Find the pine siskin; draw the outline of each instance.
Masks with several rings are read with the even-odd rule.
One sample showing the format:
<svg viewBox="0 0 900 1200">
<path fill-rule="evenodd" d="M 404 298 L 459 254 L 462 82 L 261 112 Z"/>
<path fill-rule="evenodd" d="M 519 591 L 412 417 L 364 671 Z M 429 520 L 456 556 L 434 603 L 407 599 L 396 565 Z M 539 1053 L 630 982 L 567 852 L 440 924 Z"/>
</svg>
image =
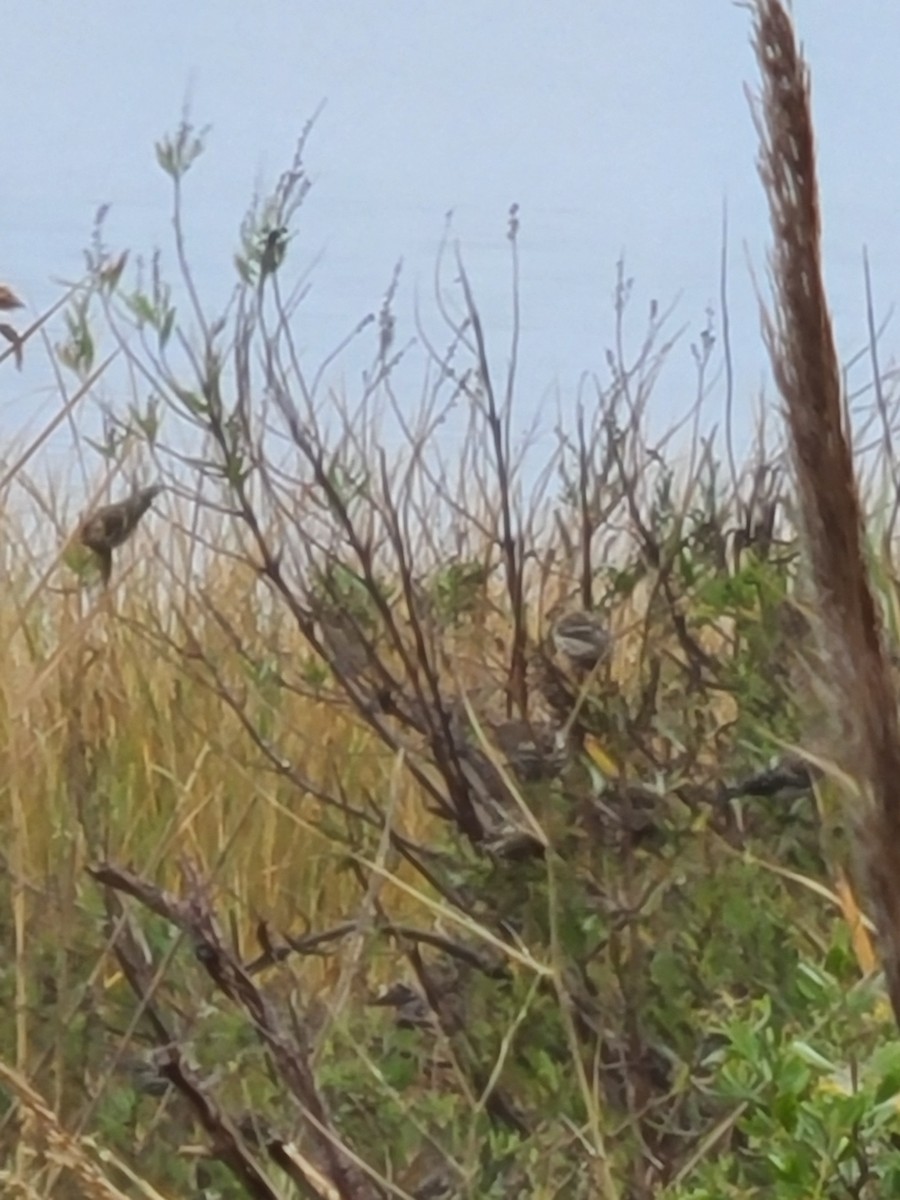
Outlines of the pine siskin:
<svg viewBox="0 0 900 1200">
<path fill-rule="evenodd" d="M 395 981 L 369 1000 L 369 1005 L 375 1007 L 387 1007 L 394 1009 L 394 1021 L 398 1028 L 419 1028 L 434 1031 L 437 1026 L 448 1032 L 463 1025 L 463 998 L 460 990 L 461 980 L 459 968 L 455 963 L 439 961 L 428 966 L 428 989 L 439 1011 L 435 1010 L 420 985 L 413 986 L 403 981 Z"/>
<path fill-rule="evenodd" d="M 0 284 L 0 310 L 11 310 L 23 307 L 23 303 L 8 285 Z"/>
<path fill-rule="evenodd" d="M 612 646 L 612 639 L 604 621 L 598 613 L 579 611 L 564 615 L 553 625 L 552 638 L 556 649 L 578 666 L 589 670 L 608 657 Z"/>
<path fill-rule="evenodd" d="M 494 740 L 509 764 L 523 782 L 535 782 L 557 777 L 565 766 L 567 755 L 565 748 L 557 744 L 556 728 L 545 723 L 533 724 L 525 720 L 511 719 L 498 725 L 493 731 Z"/>
<path fill-rule="evenodd" d="M 151 1054 L 147 1056 L 128 1055 L 119 1061 L 118 1070 L 128 1077 L 135 1092 L 149 1096 L 160 1097 L 167 1094 L 172 1085 L 170 1080 L 162 1073 L 159 1061 L 155 1055 Z"/>
<path fill-rule="evenodd" d="M 79 533 L 79 541 L 98 557 L 104 583 L 109 581 L 112 563 L 112 551 L 120 547 L 132 534 L 145 513 L 162 489 L 158 484 L 134 492 L 132 496 L 123 501 L 105 506 L 97 510 L 83 521 Z"/>
<path fill-rule="evenodd" d="M 395 1023 L 398 1028 L 413 1028 L 434 1029 L 434 1014 L 426 998 L 418 991 L 406 983 L 396 982 L 385 989 L 368 1002 L 372 1007 L 389 1007 L 395 1009 Z"/>
<path fill-rule="evenodd" d="M 730 799 L 744 796 L 776 799 L 780 801 L 790 801 L 810 792 L 821 775 L 821 771 L 799 755 L 791 753 L 785 755 L 771 766 L 731 786 L 726 786 L 723 790 L 724 799 Z"/>
<path fill-rule="evenodd" d="M 17 368 L 21 370 L 23 355 L 23 340 L 15 328 L 10 324 L 3 322 L 0 326 L 0 335 L 8 341 L 13 347 L 13 352 Z M 24 307 L 23 303 L 8 285 L 0 284 L 0 311 L 8 311 Z"/>
</svg>

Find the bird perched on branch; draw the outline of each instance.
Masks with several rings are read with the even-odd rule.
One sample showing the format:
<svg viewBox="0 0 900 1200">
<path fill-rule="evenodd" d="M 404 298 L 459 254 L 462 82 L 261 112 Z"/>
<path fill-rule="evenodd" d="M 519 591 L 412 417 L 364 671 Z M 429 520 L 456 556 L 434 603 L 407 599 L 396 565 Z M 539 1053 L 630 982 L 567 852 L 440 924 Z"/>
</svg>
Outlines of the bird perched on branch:
<svg viewBox="0 0 900 1200">
<path fill-rule="evenodd" d="M 605 622 L 599 614 L 587 611 L 577 611 L 562 616 L 555 622 L 551 634 L 555 648 L 577 666 L 589 670 L 608 657 L 612 648 L 612 639 Z"/>
<path fill-rule="evenodd" d="M 118 1062 L 118 1070 L 128 1078 L 135 1092 L 144 1095 L 159 1097 L 167 1094 L 172 1085 L 171 1081 L 163 1074 L 159 1056 L 151 1055 L 147 1056 L 127 1055 Z"/>
<path fill-rule="evenodd" d="M 368 1003 L 373 1007 L 389 1007 L 395 1011 L 395 1023 L 398 1028 L 418 1028 L 432 1030 L 434 1026 L 434 1014 L 427 1000 L 418 990 L 403 982 L 395 982 L 370 999 Z"/>
<path fill-rule="evenodd" d="M 23 307 L 23 303 L 8 285 L 0 284 L 0 310 L 11 310 Z"/>
<path fill-rule="evenodd" d="M 721 794 L 724 800 L 746 796 L 776 799 L 780 801 L 790 801 L 810 792 L 823 772 L 797 753 L 788 753 L 769 767 L 744 779 L 733 785 L 723 787 Z"/>
<path fill-rule="evenodd" d="M 112 565 L 112 551 L 124 544 L 133 533 L 141 519 L 162 489 L 158 484 L 135 491 L 127 500 L 104 506 L 96 510 L 82 521 L 78 535 L 79 542 L 92 551 L 98 560 L 104 583 L 108 583 Z"/>
<path fill-rule="evenodd" d="M 556 727 L 545 722 L 535 723 L 518 719 L 509 719 L 494 726 L 492 730 L 494 741 L 517 776 L 526 783 L 556 778 L 565 766 L 568 756 L 565 747 L 557 744 Z"/>
<path fill-rule="evenodd" d="M 12 345 L 17 367 L 22 368 L 22 352 L 23 340 L 15 328 L 4 321 L 0 326 L 0 334 Z M 9 311 L 24 307 L 23 303 L 10 287 L 0 283 L 0 311 Z"/>
</svg>

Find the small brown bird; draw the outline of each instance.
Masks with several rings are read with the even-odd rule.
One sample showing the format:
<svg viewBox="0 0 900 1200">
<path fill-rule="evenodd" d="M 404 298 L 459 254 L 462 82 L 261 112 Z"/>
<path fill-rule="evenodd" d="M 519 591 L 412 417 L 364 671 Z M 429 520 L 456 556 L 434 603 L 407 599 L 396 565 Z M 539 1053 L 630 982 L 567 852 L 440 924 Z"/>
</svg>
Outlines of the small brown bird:
<svg viewBox="0 0 900 1200">
<path fill-rule="evenodd" d="M 21 369 L 23 357 L 23 340 L 15 328 L 6 322 L 0 324 L 0 335 L 11 344 L 17 368 Z M 10 287 L 4 284 L 0 284 L 0 311 L 9 311 L 24 307 L 23 303 Z"/>
<path fill-rule="evenodd" d="M 99 561 L 103 581 L 108 584 L 112 565 L 112 551 L 125 543 L 132 534 L 143 516 L 162 489 L 158 484 L 135 491 L 127 500 L 102 507 L 84 519 L 79 530 L 79 541 L 94 553 Z"/>
<path fill-rule="evenodd" d="M 0 284 L 0 310 L 8 311 L 19 308 L 24 307 L 23 303 L 8 285 Z"/>
<path fill-rule="evenodd" d="M 389 1007 L 395 1010 L 395 1023 L 399 1029 L 419 1028 L 434 1030 L 434 1014 L 427 1000 L 418 990 L 403 982 L 398 981 L 384 989 L 367 1002 L 373 1007 Z"/>
<path fill-rule="evenodd" d="M 492 731 L 494 741 L 517 776 L 526 783 L 556 778 L 565 766 L 568 756 L 564 747 L 557 744 L 556 728 L 546 723 L 533 723 L 518 719 L 510 719 L 495 726 Z"/>
<path fill-rule="evenodd" d="M 740 797 L 751 797 L 791 801 L 811 792 L 814 785 L 822 776 L 822 771 L 798 754 L 789 752 L 763 770 L 746 778 L 731 786 L 724 786 L 721 790 L 722 798 L 727 800 Z"/>
<path fill-rule="evenodd" d="M 394 1022 L 397 1028 L 418 1028 L 433 1032 L 437 1026 L 447 1032 L 461 1028 L 464 1023 L 463 998 L 460 990 L 462 979 L 460 971 L 454 963 L 441 963 L 428 965 L 428 985 L 432 998 L 439 1008 L 437 1013 L 420 986 L 414 986 L 399 980 L 389 985 L 368 1001 L 369 1007 L 386 1007 L 394 1010 Z"/>
<path fill-rule="evenodd" d="M 578 611 L 564 615 L 557 620 L 552 629 L 552 638 L 556 649 L 570 659 L 575 665 L 590 670 L 609 656 L 612 646 L 612 639 L 605 622 L 599 614 L 586 611 Z"/>
</svg>

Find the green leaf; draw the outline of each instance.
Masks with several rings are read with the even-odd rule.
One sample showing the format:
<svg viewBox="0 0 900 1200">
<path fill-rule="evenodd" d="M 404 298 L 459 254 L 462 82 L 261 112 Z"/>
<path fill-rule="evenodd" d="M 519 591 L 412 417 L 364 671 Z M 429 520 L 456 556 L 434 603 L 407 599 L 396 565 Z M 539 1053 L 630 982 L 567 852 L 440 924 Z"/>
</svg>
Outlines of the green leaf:
<svg viewBox="0 0 900 1200">
<path fill-rule="evenodd" d="M 818 1051 L 807 1042 L 800 1040 L 794 1040 L 790 1046 L 791 1050 L 805 1062 L 819 1070 L 833 1074 L 837 1069 L 837 1065 Z"/>
</svg>

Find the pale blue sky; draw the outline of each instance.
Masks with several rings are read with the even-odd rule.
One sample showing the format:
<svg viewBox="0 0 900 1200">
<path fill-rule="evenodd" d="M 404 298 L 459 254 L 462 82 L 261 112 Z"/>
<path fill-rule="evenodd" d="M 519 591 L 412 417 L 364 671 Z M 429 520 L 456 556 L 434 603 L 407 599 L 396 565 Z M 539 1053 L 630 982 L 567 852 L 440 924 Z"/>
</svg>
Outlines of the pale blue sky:
<svg viewBox="0 0 900 1200">
<path fill-rule="evenodd" d="M 155 140 L 176 126 L 186 95 L 198 124 L 212 124 L 208 153 L 187 180 L 192 256 L 202 290 L 213 299 L 230 286 L 238 223 L 256 184 L 268 187 L 290 159 L 298 133 L 321 100 L 327 102 L 306 152 L 315 187 L 300 215 L 291 254 L 297 268 L 322 253 L 298 333 L 314 365 L 364 313 L 377 308 L 397 258 L 405 259 L 399 314 L 409 319 L 417 289 L 428 313 L 435 255 L 447 210 L 455 210 L 455 226 L 501 363 L 509 324 L 506 213 L 512 201 L 520 204 L 523 319 L 522 404 L 532 406 L 555 387 L 569 397 L 583 369 L 603 371 L 617 258 L 623 251 L 637 287 L 635 338 L 647 300 L 680 298 L 677 319 L 691 327 L 658 396 L 658 417 L 688 404 L 693 371 L 688 344 L 718 301 L 721 210 L 726 198 L 730 216 L 730 290 L 738 407 L 748 414 L 766 369 L 748 260 L 763 277 L 768 220 L 755 166 L 756 142 L 743 85 L 756 83 L 748 12 L 726 0 L 381 0 L 254 0 L 253 4 L 224 0 L 32 0 L 3 6 L 0 69 L 3 91 L 0 275 L 37 310 L 57 295 L 51 277 L 76 274 L 97 205 L 111 203 L 108 236 L 116 245 L 146 251 L 168 240 L 169 194 L 152 152 Z M 882 0 L 795 0 L 795 15 L 812 67 L 823 193 L 828 280 L 841 350 L 848 355 L 866 340 L 861 248 L 868 244 L 879 312 L 886 313 L 900 290 L 900 182 L 896 87 L 900 7 Z M 49 367 L 32 363 L 22 376 L 4 370 L 0 421 L 52 412 Z M 897 329 L 890 325 L 882 349 L 882 365 L 892 359 Z"/>
</svg>

